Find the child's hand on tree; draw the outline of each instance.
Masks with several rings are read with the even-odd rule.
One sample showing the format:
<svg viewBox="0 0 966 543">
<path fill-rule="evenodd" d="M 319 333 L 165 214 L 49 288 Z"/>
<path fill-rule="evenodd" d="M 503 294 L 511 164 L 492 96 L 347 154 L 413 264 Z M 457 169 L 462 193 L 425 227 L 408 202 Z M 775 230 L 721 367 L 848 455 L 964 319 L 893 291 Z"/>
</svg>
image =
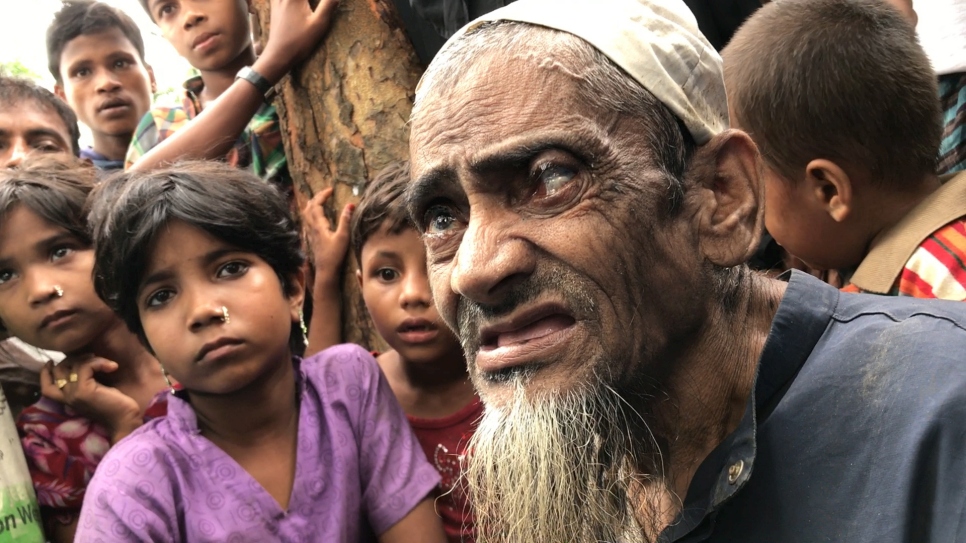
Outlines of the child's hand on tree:
<svg viewBox="0 0 966 543">
<path fill-rule="evenodd" d="M 253 69 L 273 84 L 277 83 L 288 71 L 315 50 L 319 41 L 326 35 L 339 0 L 320 0 L 314 11 L 307 0 L 271 0 L 270 31 L 267 42 Z"/>
<path fill-rule="evenodd" d="M 313 313 L 308 326 L 308 345 L 305 355 L 310 355 L 342 341 L 341 326 L 341 300 L 340 275 L 349 245 L 349 222 L 355 206 L 347 203 L 340 215 L 334 231 L 324 212 L 323 206 L 333 192 L 333 188 L 327 188 L 314 196 L 306 205 L 302 213 L 305 238 L 315 266 L 315 276 L 313 288 Z"/>
<path fill-rule="evenodd" d="M 100 357 L 90 355 L 79 357 L 69 357 L 57 365 L 49 364 L 41 373 L 41 390 L 43 395 L 68 406 L 80 414 L 106 427 L 110 433 L 111 442 L 115 443 L 139 427 L 143 421 L 139 405 L 134 399 L 115 388 L 99 383 L 94 377 L 95 373 L 110 373 L 116 371 L 118 367 L 117 363 Z"/>
<path fill-rule="evenodd" d="M 338 223 L 334 231 L 324 212 L 323 206 L 333 193 L 333 188 L 326 188 L 315 195 L 306 205 L 302 212 L 306 241 L 312 256 L 316 275 L 316 285 L 320 282 L 337 281 L 347 253 L 349 242 L 349 221 L 355 206 L 348 203 L 343 209 L 338 219 Z"/>
</svg>

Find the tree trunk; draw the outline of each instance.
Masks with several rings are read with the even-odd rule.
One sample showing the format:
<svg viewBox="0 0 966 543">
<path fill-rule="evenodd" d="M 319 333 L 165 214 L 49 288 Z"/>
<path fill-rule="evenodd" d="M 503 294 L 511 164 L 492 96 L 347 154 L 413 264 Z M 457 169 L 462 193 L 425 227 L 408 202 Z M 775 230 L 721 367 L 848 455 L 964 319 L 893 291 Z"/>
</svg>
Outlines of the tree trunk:
<svg viewBox="0 0 966 543">
<path fill-rule="evenodd" d="M 408 159 L 409 119 L 416 85 L 422 69 L 391 0 L 342 0 L 328 34 L 319 49 L 282 81 L 275 103 L 279 113 L 289 170 L 293 178 L 300 210 L 316 191 L 335 185 L 334 196 L 327 205 L 327 213 L 333 224 L 344 204 L 358 200 L 368 180 L 392 161 Z M 355 275 L 356 265 L 350 251 L 344 270 L 343 291 L 343 340 L 381 351 L 388 349 L 368 318 Z M 264 37 L 270 29 L 269 0 L 253 0 Z"/>
</svg>

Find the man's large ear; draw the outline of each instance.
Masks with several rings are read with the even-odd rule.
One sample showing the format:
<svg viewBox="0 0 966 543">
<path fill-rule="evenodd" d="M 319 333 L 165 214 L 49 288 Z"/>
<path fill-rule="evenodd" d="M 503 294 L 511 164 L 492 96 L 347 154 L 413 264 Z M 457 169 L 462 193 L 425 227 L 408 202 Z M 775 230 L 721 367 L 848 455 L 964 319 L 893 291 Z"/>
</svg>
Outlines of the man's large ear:
<svg viewBox="0 0 966 543">
<path fill-rule="evenodd" d="M 728 130 L 716 136 L 697 150 L 688 174 L 692 188 L 698 200 L 694 213 L 701 252 L 708 261 L 720 267 L 729 267 L 744 263 L 754 252 L 759 245 L 764 213 L 764 188 L 760 158 L 757 148 L 746 133 L 736 130 Z"/>
<path fill-rule="evenodd" d="M 54 94 L 63 101 L 66 102 L 66 95 L 62 85 L 58 83 L 55 83 L 54 88 Z"/>
</svg>

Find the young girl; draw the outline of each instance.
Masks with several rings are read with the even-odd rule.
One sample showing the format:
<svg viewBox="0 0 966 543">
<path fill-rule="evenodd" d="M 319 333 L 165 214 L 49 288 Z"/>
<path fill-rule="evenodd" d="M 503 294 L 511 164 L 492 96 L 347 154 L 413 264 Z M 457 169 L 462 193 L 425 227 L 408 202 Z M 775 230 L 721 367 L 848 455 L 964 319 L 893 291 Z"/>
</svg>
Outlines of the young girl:
<svg viewBox="0 0 966 543">
<path fill-rule="evenodd" d="M 154 397 L 168 387 L 158 363 L 116 315 L 95 294 L 91 278 L 94 258 L 82 208 L 93 185 L 95 171 L 77 163 L 59 162 L 47 158 L 0 172 L 0 324 L 12 335 L 33 346 L 65 353 L 67 358 L 55 367 L 49 366 L 40 373 L 44 397 L 21 413 L 18 420 L 24 451 L 42 510 L 48 536 L 54 541 L 73 541 L 76 522 L 89 480 L 110 446 L 142 424 L 145 417 L 159 416 L 165 411 L 165 396 Z"/>
<path fill-rule="evenodd" d="M 168 400 L 168 416 L 144 425 L 110 451 L 89 486 L 77 536 L 79 541 L 319 541 L 442 542 L 446 540 L 428 497 L 440 479 L 423 454 L 374 359 L 360 347 L 345 345 L 330 348 L 304 360 L 294 356 L 304 344 L 300 315 L 304 286 L 299 231 L 278 191 L 248 173 L 217 163 L 185 163 L 170 169 L 112 178 L 103 189 L 112 198 L 93 197 L 93 223 L 96 251 L 95 283 L 98 294 L 108 301 L 184 388 Z"/>
</svg>

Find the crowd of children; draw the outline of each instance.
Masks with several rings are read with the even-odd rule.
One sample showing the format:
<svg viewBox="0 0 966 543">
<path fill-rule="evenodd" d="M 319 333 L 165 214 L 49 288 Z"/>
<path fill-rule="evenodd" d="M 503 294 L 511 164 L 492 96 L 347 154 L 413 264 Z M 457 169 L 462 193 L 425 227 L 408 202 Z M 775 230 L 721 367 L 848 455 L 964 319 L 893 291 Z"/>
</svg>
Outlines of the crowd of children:
<svg viewBox="0 0 966 543">
<path fill-rule="evenodd" d="M 138 28 L 124 11 L 95 0 L 71 0 L 56 14 L 46 37 L 54 93 L 23 80 L 0 75 L 0 296 L 0 329 L 9 337 L 0 353 L 8 359 L 28 345 L 51 357 L 39 374 L 41 398 L 22 398 L 8 391 L 48 541 L 474 541 L 473 512 L 460 481 L 469 439 L 484 409 L 469 380 L 460 341 L 437 315 L 428 281 L 425 249 L 404 205 L 409 165 L 398 162 L 372 178 L 358 204 L 345 206 L 334 226 L 322 212 L 332 190 L 321 191 L 298 213 L 293 213 L 294 197 L 271 89 L 324 38 L 338 1 L 271 0 L 273 34 L 256 56 L 246 0 L 140 0 L 160 32 L 199 74 L 186 82 L 179 106 L 151 106 L 155 82 Z M 762 155 L 765 225 L 778 244 L 816 270 L 835 270 L 852 292 L 966 300 L 966 172 L 940 174 L 936 165 L 966 138 L 963 127 L 950 130 L 949 101 L 959 73 L 938 81 L 917 38 L 912 3 L 886 0 L 781 0 L 766 4 L 740 28 L 723 52 L 732 126 L 750 133 Z M 362 297 L 375 328 L 391 349 L 378 354 L 341 343 L 341 270 L 348 253 L 354 258 Z M 80 149 L 78 120 L 90 129 L 92 147 Z M 302 312 L 310 292 L 311 319 Z"/>
</svg>

